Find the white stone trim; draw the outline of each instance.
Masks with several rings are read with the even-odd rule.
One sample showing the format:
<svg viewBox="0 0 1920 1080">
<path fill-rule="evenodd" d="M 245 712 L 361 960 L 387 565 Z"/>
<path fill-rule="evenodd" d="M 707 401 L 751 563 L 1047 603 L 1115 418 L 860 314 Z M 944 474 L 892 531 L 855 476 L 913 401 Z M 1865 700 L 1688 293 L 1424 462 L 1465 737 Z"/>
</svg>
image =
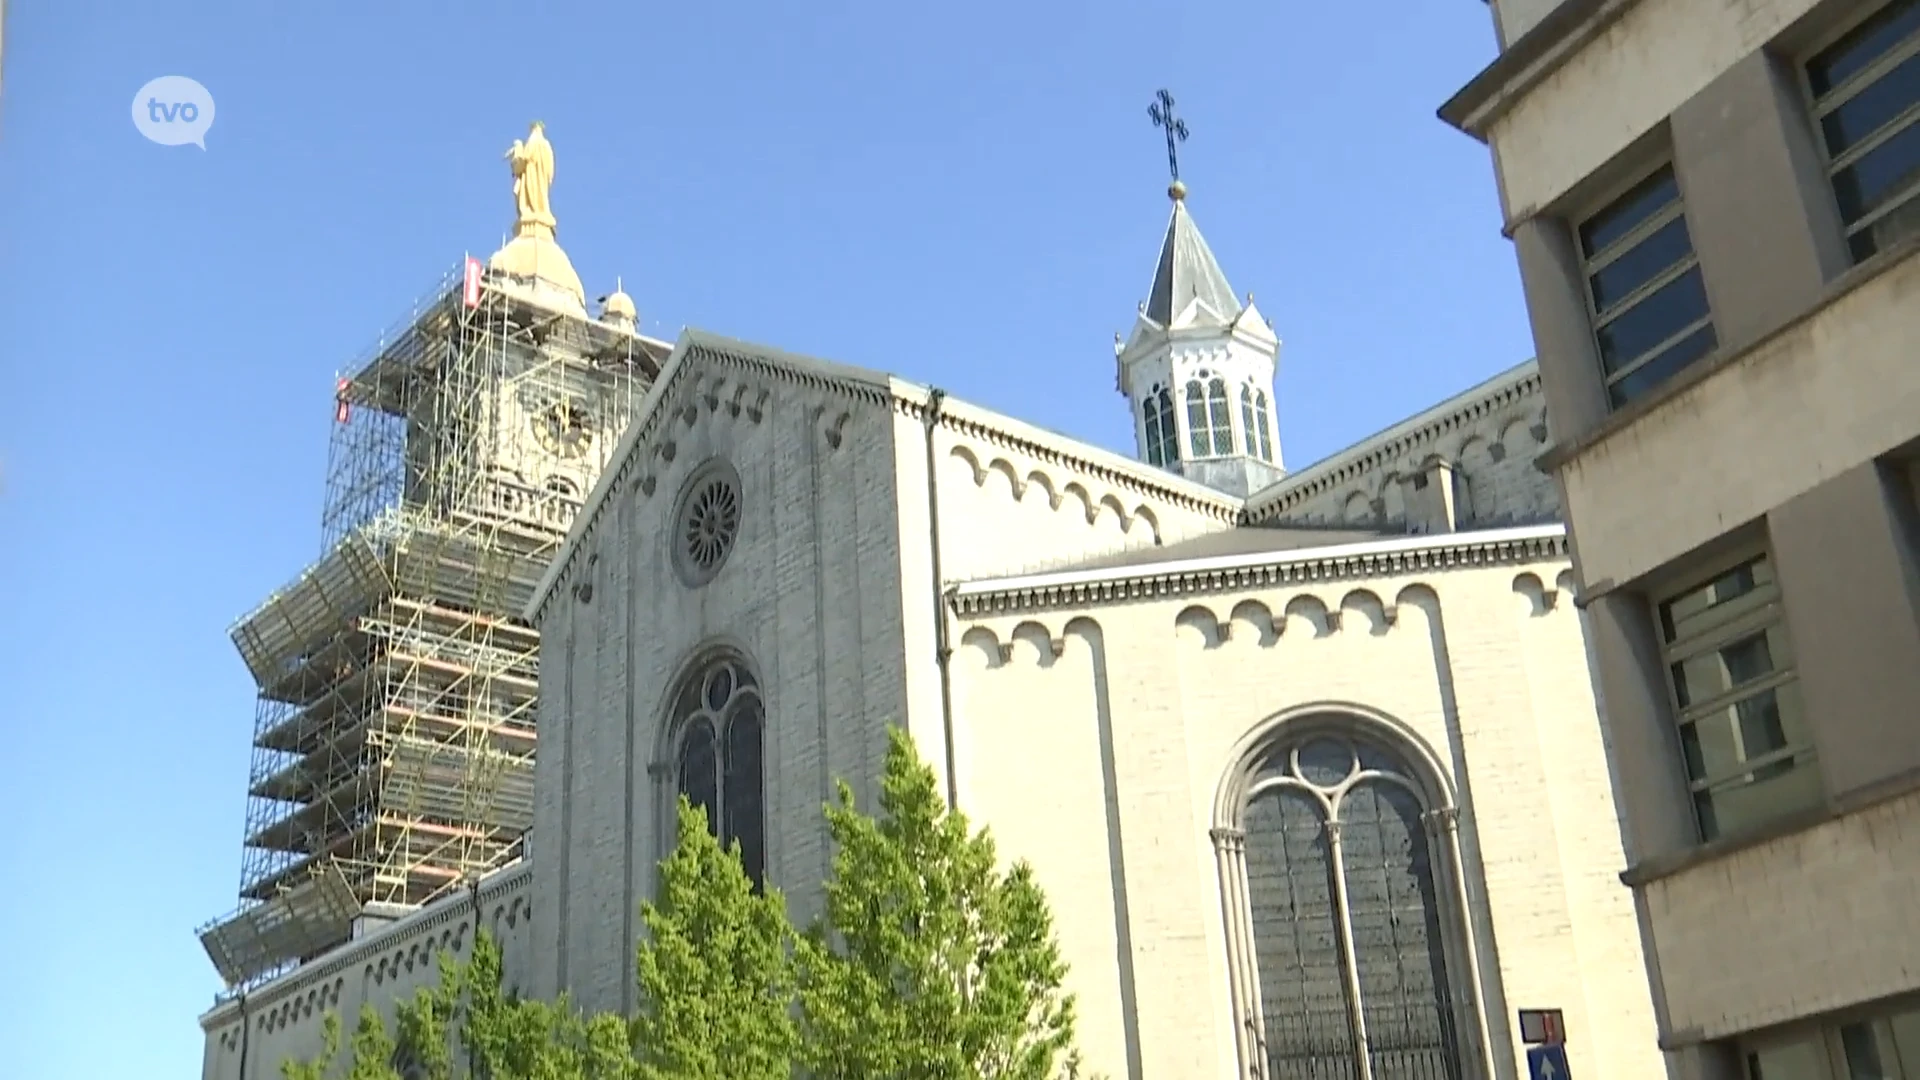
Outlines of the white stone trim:
<svg viewBox="0 0 1920 1080">
<path fill-rule="evenodd" d="M 1414 536 L 1287 551 L 1251 553 L 1094 569 L 1068 570 L 968 582 L 952 587 L 948 598 L 956 613 L 965 616 L 1005 613 L 1136 599 L 1171 597 L 1310 582 L 1390 576 L 1463 567 L 1514 564 L 1567 557 L 1566 528 L 1558 523 L 1455 534 Z"/>
</svg>

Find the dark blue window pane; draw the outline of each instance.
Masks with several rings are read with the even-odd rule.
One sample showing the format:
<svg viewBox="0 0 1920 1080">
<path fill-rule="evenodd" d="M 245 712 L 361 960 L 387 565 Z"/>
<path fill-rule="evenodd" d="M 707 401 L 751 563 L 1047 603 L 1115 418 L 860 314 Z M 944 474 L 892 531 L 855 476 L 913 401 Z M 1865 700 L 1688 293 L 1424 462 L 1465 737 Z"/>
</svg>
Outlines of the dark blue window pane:
<svg viewBox="0 0 1920 1080">
<path fill-rule="evenodd" d="M 1598 339 L 1606 371 L 1613 373 L 1708 314 L 1708 303 L 1699 267 L 1694 267 L 1644 298 L 1599 329 Z"/>
<path fill-rule="evenodd" d="M 1911 192 L 1912 186 L 1920 180 L 1920 122 L 1915 122 L 1834 176 L 1834 189 L 1843 218 L 1849 225 L 1878 208 L 1891 197 Z"/>
<path fill-rule="evenodd" d="M 1920 3 L 1915 0 L 1901 0 L 1890 5 L 1820 53 L 1808 65 L 1809 80 L 1815 96 L 1823 95 L 1863 70 L 1888 52 L 1904 38 L 1920 30 Z"/>
<path fill-rule="evenodd" d="M 1695 332 L 1610 386 L 1610 395 L 1615 406 L 1619 406 L 1647 392 L 1713 350 L 1718 342 L 1713 327 L 1708 325 Z"/>
<path fill-rule="evenodd" d="M 764 886 L 765 851 L 763 794 L 762 708 L 758 698 L 748 697 L 735 705 L 727 725 L 723 811 L 724 821 L 723 842 L 738 842 L 744 870 L 757 888 Z"/>
<path fill-rule="evenodd" d="M 1896 69 L 1862 89 L 1824 117 L 1821 123 L 1823 134 L 1830 153 L 1838 155 L 1881 128 L 1920 100 L 1920 52 L 1906 60 Z"/>
<path fill-rule="evenodd" d="M 703 808 L 707 815 L 709 830 L 719 835 L 720 824 L 717 811 L 718 788 L 717 751 L 715 733 L 711 723 L 704 718 L 697 718 L 688 725 L 682 741 L 678 765 L 679 790 L 693 805 Z"/>
<path fill-rule="evenodd" d="M 1631 293 L 1693 253 L 1685 218 L 1676 217 L 1592 275 L 1590 280 L 1596 312 L 1603 313 Z"/>
<path fill-rule="evenodd" d="M 1584 254 L 1588 257 L 1598 254 L 1680 196 L 1671 168 L 1664 168 L 1638 185 L 1611 206 L 1582 225 L 1579 231 Z"/>
</svg>

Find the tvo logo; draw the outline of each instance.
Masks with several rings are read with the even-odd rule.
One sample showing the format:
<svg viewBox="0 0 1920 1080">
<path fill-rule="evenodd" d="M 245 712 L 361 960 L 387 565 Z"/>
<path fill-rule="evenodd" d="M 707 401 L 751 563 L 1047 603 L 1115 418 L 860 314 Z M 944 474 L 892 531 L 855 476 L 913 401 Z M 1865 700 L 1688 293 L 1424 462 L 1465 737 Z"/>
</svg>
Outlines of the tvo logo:
<svg viewBox="0 0 1920 1080">
<path fill-rule="evenodd" d="M 132 117 L 134 124 L 144 137 L 158 144 L 170 146 L 195 145 L 204 150 L 206 133 L 214 121 L 215 107 L 212 97 L 203 85 L 186 76 L 164 76 L 150 81 L 140 88 L 132 104 Z"/>
</svg>

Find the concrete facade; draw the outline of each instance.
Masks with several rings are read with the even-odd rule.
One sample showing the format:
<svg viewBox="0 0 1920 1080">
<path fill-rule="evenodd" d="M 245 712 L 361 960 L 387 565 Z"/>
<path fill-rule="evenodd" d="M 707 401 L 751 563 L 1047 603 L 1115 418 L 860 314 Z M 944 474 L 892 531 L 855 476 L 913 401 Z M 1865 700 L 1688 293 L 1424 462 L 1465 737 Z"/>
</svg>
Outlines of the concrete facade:
<svg viewBox="0 0 1920 1080">
<path fill-rule="evenodd" d="M 1920 736 L 1909 719 L 1920 674 L 1913 447 L 1920 434 L 1920 231 L 1914 228 L 1919 103 L 1920 5 L 1824 0 L 1565 0 L 1557 5 L 1495 0 L 1504 53 L 1442 109 L 1442 117 L 1490 144 L 1525 288 L 1555 445 L 1540 459 L 1562 488 L 1589 623 L 1629 861 L 1671 1076 L 1819 1080 L 1920 1077 L 1920 912 L 1908 890 L 1920 864 Z M 1670 167 L 1716 344 L 1629 398 L 1609 389 L 1603 352 L 1613 308 L 1593 314 L 1608 256 L 1583 250 L 1583 231 L 1637 179 Z M 1710 648 L 1690 645 L 1671 601 L 1726 572 L 1747 576 L 1751 603 Z M 1863 206 L 1849 170 L 1870 156 L 1881 181 Z M 1822 82 L 1828 63 L 1852 73 Z"/>
</svg>

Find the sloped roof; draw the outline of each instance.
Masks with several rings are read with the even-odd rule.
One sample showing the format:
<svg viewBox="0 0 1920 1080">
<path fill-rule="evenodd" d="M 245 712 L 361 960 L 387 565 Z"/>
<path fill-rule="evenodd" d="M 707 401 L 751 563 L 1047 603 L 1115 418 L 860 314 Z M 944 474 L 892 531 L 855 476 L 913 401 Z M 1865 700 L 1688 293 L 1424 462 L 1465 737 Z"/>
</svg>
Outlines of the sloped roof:
<svg viewBox="0 0 1920 1080">
<path fill-rule="evenodd" d="M 1405 530 L 1296 526 L 1243 525 L 1160 546 L 1141 548 L 1078 560 L 1052 569 L 1052 573 L 1130 567 L 1146 568 L 1156 564 L 1223 557 L 1285 552 L 1362 543 L 1408 535 Z"/>
<path fill-rule="evenodd" d="M 1242 309 L 1224 273 L 1186 208 L 1184 199 L 1176 198 L 1161 251 L 1145 312 L 1146 317 L 1165 327 L 1194 300 L 1198 299 L 1222 319 L 1232 320 Z"/>
</svg>

